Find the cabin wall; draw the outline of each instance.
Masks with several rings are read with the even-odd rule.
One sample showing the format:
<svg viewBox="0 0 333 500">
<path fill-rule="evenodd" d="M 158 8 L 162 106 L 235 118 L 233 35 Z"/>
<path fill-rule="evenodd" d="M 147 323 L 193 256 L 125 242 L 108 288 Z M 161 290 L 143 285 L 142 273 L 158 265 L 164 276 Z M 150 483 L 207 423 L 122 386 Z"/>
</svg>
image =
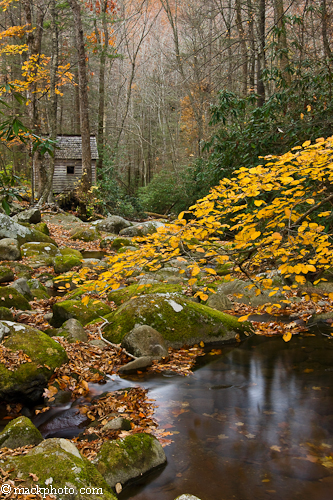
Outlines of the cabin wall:
<svg viewBox="0 0 333 500">
<path fill-rule="evenodd" d="M 60 159 L 55 161 L 55 166 L 53 182 L 53 189 L 54 193 L 60 193 L 75 188 L 78 182 L 82 176 L 82 164 L 81 160 L 68 160 Z M 96 182 L 96 161 L 92 159 L 92 179 L 94 185 Z M 74 173 L 68 173 L 68 170 L 72 170 L 74 166 Z"/>
</svg>

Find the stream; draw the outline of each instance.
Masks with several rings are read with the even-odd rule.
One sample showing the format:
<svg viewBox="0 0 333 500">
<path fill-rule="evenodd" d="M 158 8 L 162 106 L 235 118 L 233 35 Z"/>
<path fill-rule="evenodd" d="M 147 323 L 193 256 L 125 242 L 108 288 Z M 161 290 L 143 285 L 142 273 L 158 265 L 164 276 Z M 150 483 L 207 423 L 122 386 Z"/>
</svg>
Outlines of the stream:
<svg viewBox="0 0 333 500">
<path fill-rule="evenodd" d="M 173 500 L 182 493 L 190 493 L 204 500 L 240 500 L 283 499 L 332 500 L 333 492 L 333 340 L 318 333 L 295 336 L 288 344 L 281 337 L 269 338 L 255 336 L 236 346 L 221 346 L 221 354 L 213 356 L 208 354 L 198 359 L 195 373 L 190 377 L 170 376 L 138 376 L 124 379 L 114 376 L 104 385 L 91 385 L 92 395 L 140 384 L 149 390 L 149 397 L 155 399 L 157 406 L 155 416 L 161 428 L 170 433 L 171 444 L 165 447 L 168 462 L 166 466 L 132 485 L 127 486 L 119 496 L 119 500 Z M 69 403 L 53 410 L 52 419 L 45 420 L 50 412 L 36 422 L 45 437 L 71 437 L 82 431 L 82 417 Z"/>
</svg>

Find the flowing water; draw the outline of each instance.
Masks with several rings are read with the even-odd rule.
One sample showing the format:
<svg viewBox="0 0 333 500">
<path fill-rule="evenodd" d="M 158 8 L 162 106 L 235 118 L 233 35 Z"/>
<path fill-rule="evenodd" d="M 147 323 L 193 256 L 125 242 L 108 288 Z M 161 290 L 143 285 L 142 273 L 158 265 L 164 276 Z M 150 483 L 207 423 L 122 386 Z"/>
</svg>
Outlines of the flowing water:
<svg viewBox="0 0 333 500">
<path fill-rule="evenodd" d="M 94 394 L 139 384 L 150 389 L 149 397 L 155 399 L 158 406 L 155 414 L 161 428 L 170 433 L 171 444 L 165 448 L 168 460 L 166 466 L 132 485 L 126 487 L 119 496 L 119 500 L 173 500 L 182 493 L 190 493 L 204 500 L 259 500 L 263 499 L 296 500 L 333 500 L 333 340 L 318 334 L 314 336 L 296 336 L 287 344 L 280 338 L 253 337 L 235 347 L 224 347 L 218 356 L 207 355 L 198 359 L 200 364 L 192 376 L 183 378 L 178 376 L 130 379 L 115 377 L 105 385 L 91 387 Z M 81 422 L 75 421 L 75 408 L 62 407 L 52 421 L 40 425 L 45 435 L 70 437 Z"/>
</svg>

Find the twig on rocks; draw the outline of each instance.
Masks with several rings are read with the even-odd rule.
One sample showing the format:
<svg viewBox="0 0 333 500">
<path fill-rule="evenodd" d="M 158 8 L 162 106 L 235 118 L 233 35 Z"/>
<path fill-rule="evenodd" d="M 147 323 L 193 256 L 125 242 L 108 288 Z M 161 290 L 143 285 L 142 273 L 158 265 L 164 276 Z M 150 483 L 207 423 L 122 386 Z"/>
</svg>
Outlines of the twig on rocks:
<svg viewBox="0 0 333 500">
<path fill-rule="evenodd" d="M 102 328 L 107 324 L 109 324 L 108 320 L 107 320 L 103 317 L 99 316 L 104 320 L 104 323 L 100 326 L 97 327 L 98 329 L 99 334 L 100 338 L 102 341 L 116 349 L 116 350 L 124 352 L 127 356 L 135 360 L 135 359 L 139 359 L 138 358 L 127 351 L 124 348 L 117 344 L 115 344 L 105 339 L 102 334 Z"/>
</svg>

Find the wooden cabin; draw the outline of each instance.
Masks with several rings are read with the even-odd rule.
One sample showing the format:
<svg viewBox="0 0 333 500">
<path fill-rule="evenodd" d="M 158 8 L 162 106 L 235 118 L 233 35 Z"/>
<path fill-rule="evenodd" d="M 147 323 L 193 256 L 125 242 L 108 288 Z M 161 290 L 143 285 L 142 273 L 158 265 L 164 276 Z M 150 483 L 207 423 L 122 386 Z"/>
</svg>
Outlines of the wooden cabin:
<svg viewBox="0 0 333 500">
<path fill-rule="evenodd" d="M 57 145 L 55 151 L 55 165 L 53 181 L 53 193 L 59 193 L 73 189 L 82 176 L 82 138 L 78 135 L 63 135 L 57 137 Z M 92 177 L 92 184 L 96 184 L 96 161 L 98 158 L 98 154 L 96 138 L 95 136 L 90 136 L 91 155 Z"/>
</svg>

